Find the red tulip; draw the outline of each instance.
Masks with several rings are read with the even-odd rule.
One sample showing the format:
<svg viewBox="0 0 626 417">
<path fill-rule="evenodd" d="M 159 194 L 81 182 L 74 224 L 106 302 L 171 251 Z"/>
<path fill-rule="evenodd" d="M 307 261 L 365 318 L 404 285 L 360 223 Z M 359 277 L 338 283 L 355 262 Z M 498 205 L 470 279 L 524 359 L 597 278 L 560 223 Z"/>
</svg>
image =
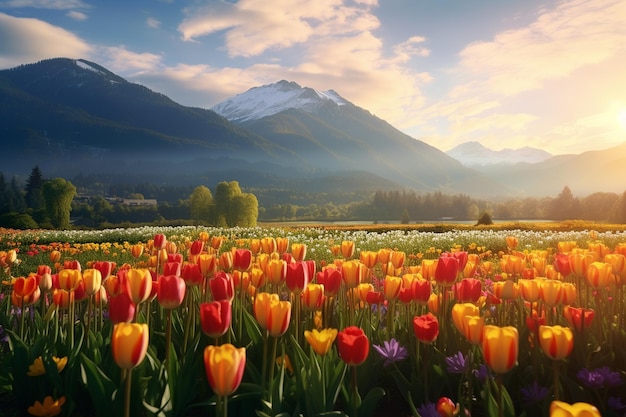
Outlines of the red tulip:
<svg viewBox="0 0 626 417">
<path fill-rule="evenodd" d="M 413 325 L 414 333 L 418 340 L 425 343 L 430 343 L 434 341 L 437 337 L 439 333 L 439 323 L 437 318 L 432 313 L 428 313 L 423 315 L 414 317 L 413 321 Z"/>
<path fill-rule="evenodd" d="M 109 297 L 109 319 L 114 323 L 127 322 L 131 322 L 135 315 L 136 307 L 127 292 L 123 291 L 117 295 Z"/>
<path fill-rule="evenodd" d="M 249 249 L 239 248 L 234 251 L 232 265 L 233 269 L 243 272 L 247 271 L 250 269 L 252 257 L 252 253 Z"/>
<path fill-rule="evenodd" d="M 336 295 L 339 290 L 341 283 L 342 278 L 341 274 L 341 270 L 334 268 L 330 268 L 328 267 L 317 273 L 317 283 L 324 285 L 324 289 L 325 295 L 331 297 Z"/>
<path fill-rule="evenodd" d="M 203 252 L 202 251 L 204 247 L 204 242 L 201 240 L 196 240 L 191 244 L 190 249 L 190 253 L 192 256 L 196 256 Z"/>
<path fill-rule="evenodd" d="M 175 261 L 171 262 L 167 261 L 163 266 L 163 275 L 170 275 L 181 276 L 182 262 L 177 262 Z"/>
<path fill-rule="evenodd" d="M 200 304 L 200 320 L 202 329 L 205 334 L 212 338 L 217 338 L 225 334 L 230 327 L 232 319 L 232 311 L 231 302 L 227 300 L 220 301 L 214 301 Z"/>
<path fill-rule="evenodd" d="M 337 334 L 337 343 L 339 356 L 347 365 L 354 366 L 360 365 L 367 359 L 369 352 L 369 340 L 362 329 L 356 326 L 349 326 Z"/>
<path fill-rule="evenodd" d="M 209 282 L 210 287 L 213 299 L 218 301 L 225 300 L 231 301 L 234 296 L 234 284 L 233 277 L 229 274 L 223 271 L 218 271 L 215 275 Z"/>
<path fill-rule="evenodd" d="M 162 234 L 156 234 L 153 239 L 153 247 L 158 250 L 165 248 L 167 241 L 166 236 Z"/>
<path fill-rule="evenodd" d="M 197 286 L 202 284 L 204 278 L 200 269 L 200 265 L 191 263 L 187 263 L 183 265 L 181 272 L 181 276 L 185 281 L 186 284 L 190 286 Z"/>
<path fill-rule="evenodd" d="M 295 294 L 300 294 L 309 283 L 309 267 L 303 261 L 299 261 L 287 265 L 286 278 L 286 284 L 290 291 Z"/>
<path fill-rule="evenodd" d="M 458 302 L 463 303 L 470 302 L 474 303 L 480 298 L 482 291 L 482 283 L 480 280 L 473 278 L 464 278 L 454 286 L 455 297 Z"/>
<path fill-rule="evenodd" d="M 427 304 L 430 298 L 432 291 L 432 285 L 430 281 L 423 279 L 413 279 L 411 285 L 414 299 L 418 304 L 423 306 Z"/>
<path fill-rule="evenodd" d="M 100 271 L 102 278 L 102 279 L 106 279 L 108 276 L 112 274 L 116 266 L 116 262 L 106 261 L 97 261 L 93 263 L 92 267 Z"/>
<path fill-rule="evenodd" d="M 595 313 L 593 309 L 578 308 L 565 305 L 563 308 L 563 315 L 570 326 L 580 332 L 587 328 L 591 326 Z"/>
<path fill-rule="evenodd" d="M 185 281 L 181 277 L 174 275 L 161 275 L 158 279 L 157 299 L 160 305 L 165 309 L 173 309 L 181 305 L 185 297 L 186 287 Z"/>
<path fill-rule="evenodd" d="M 459 272 L 461 270 L 459 260 L 458 258 L 449 254 L 442 254 L 438 260 L 435 270 L 435 280 L 440 284 L 448 286 L 453 284 L 456 280 Z"/>
</svg>

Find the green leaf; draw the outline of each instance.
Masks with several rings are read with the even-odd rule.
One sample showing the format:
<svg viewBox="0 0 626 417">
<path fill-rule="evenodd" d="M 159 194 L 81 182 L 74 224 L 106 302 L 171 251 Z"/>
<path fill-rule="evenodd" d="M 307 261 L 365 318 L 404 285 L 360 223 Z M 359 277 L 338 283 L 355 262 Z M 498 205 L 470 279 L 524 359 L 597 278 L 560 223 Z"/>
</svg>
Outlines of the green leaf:
<svg viewBox="0 0 626 417">
<path fill-rule="evenodd" d="M 81 373 L 82 382 L 86 387 L 90 395 L 94 405 L 94 410 L 99 417 L 106 417 L 113 414 L 111 409 L 112 399 L 115 391 L 117 387 L 101 369 L 85 355 L 81 353 L 80 357 Z"/>
<path fill-rule="evenodd" d="M 358 415 L 362 417 L 367 417 L 372 416 L 376 408 L 376 406 L 379 400 L 387 394 L 384 389 L 380 387 L 375 387 L 368 392 L 360 405 Z"/>
</svg>

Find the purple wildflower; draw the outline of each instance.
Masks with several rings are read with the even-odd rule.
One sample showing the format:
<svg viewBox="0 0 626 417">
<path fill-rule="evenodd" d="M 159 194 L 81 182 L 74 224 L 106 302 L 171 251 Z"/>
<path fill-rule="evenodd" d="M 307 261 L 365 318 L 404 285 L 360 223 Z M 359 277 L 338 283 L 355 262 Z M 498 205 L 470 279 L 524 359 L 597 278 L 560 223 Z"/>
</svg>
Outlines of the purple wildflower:
<svg viewBox="0 0 626 417">
<path fill-rule="evenodd" d="M 609 397 L 607 401 L 607 407 L 612 410 L 617 412 L 621 412 L 626 411 L 626 404 L 622 403 L 620 398 L 616 397 Z"/>
<path fill-rule="evenodd" d="M 580 370 L 577 374 L 578 379 L 586 386 L 589 388 L 599 389 L 604 388 L 611 388 L 619 386 L 623 384 L 620 373 L 611 370 L 607 365 L 603 367 L 592 370 L 585 368 Z"/>
<path fill-rule="evenodd" d="M 423 404 L 417 408 L 418 415 L 421 417 L 440 417 L 440 415 L 437 410 L 435 404 L 430 402 Z"/>
<path fill-rule="evenodd" d="M 389 341 L 384 341 L 384 344 L 382 346 L 378 345 L 373 345 L 374 349 L 376 350 L 381 357 L 385 359 L 384 364 L 385 367 L 395 362 L 403 360 L 407 358 L 408 352 L 406 348 L 400 345 L 398 341 L 394 337 Z"/>
<path fill-rule="evenodd" d="M 489 375 L 489 370 L 485 364 L 481 364 L 479 368 L 474 370 L 473 372 L 476 377 L 481 383 L 485 383 L 486 380 Z"/>
<path fill-rule="evenodd" d="M 8 335 L 4 330 L 3 326 L 1 324 L 0 327 L 0 342 L 5 343 L 7 343 L 9 340 Z"/>
<path fill-rule="evenodd" d="M 459 374 L 464 373 L 467 369 L 468 364 L 466 358 L 460 351 L 453 355 L 445 358 L 446 363 L 448 372 L 454 374 Z"/>
<path fill-rule="evenodd" d="M 534 404 L 539 402 L 543 400 L 547 396 L 549 391 L 546 387 L 541 386 L 534 380 L 533 384 L 529 385 L 520 389 L 522 397 L 524 403 L 530 404 Z"/>
</svg>

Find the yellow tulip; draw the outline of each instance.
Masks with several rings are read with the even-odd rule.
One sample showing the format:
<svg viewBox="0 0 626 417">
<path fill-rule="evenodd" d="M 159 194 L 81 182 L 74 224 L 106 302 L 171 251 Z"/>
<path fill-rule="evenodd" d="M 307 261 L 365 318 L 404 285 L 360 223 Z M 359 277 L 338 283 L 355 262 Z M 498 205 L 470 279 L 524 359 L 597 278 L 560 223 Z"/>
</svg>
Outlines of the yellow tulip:
<svg viewBox="0 0 626 417">
<path fill-rule="evenodd" d="M 500 327 L 493 325 L 485 325 L 483 331 L 481 344 L 483 357 L 486 365 L 497 374 L 502 374 L 508 372 L 517 364 L 519 347 L 519 335 L 517 329 L 511 326 Z"/>
<path fill-rule="evenodd" d="M 305 331 L 304 334 L 305 338 L 310 345 L 317 354 L 321 355 L 325 355 L 330 349 L 337 335 L 338 331 L 337 329 L 324 329 L 320 331 L 314 329 L 311 331 Z"/>
<path fill-rule="evenodd" d="M 587 403 L 581 402 L 570 404 L 560 401 L 551 401 L 550 408 L 550 417 L 600 417 L 601 415 L 598 409 L 592 405 Z"/>
<path fill-rule="evenodd" d="M 147 352 L 149 341 L 149 330 L 147 324 L 131 323 L 120 322 L 116 324 L 113 329 L 111 343 L 113 358 L 117 365 L 123 369 L 132 369 L 139 365 L 145 357 Z"/>
<path fill-rule="evenodd" d="M 551 326 L 543 325 L 539 327 L 538 336 L 542 351 L 549 357 L 554 360 L 560 360 L 569 356 L 573 349 L 573 333 L 571 329 L 567 327 L 563 327 L 559 325 Z"/>
<path fill-rule="evenodd" d="M 244 347 L 237 348 L 233 345 L 228 343 L 218 346 L 210 345 L 205 348 L 203 357 L 205 366 L 206 375 L 210 385 L 216 395 L 221 396 L 227 396 L 236 391 L 241 382 L 245 368 L 246 360 L 246 351 Z"/>
</svg>

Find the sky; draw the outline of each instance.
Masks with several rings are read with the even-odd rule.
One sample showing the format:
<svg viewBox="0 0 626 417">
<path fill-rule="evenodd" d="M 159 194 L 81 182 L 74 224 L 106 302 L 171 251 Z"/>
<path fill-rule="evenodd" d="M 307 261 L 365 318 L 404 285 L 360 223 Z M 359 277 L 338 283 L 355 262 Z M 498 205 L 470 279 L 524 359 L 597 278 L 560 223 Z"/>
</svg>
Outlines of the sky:
<svg viewBox="0 0 626 417">
<path fill-rule="evenodd" d="M 626 1 L 618 0 L 188 0 L 0 0 L 0 70 L 55 57 L 82 58 L 99 64 L 130 81 L 166 95 L 182 105 L 207 108 L 248 89 L 286 79 L 322 91 L 333 89 L 347 100 L 381 118 L 411 136 L 444 151 L 468 141 L 476 141 L 492 149 L 536 147 L 556 155 L 611 148 L 626 140 Z"/>
</svg>

